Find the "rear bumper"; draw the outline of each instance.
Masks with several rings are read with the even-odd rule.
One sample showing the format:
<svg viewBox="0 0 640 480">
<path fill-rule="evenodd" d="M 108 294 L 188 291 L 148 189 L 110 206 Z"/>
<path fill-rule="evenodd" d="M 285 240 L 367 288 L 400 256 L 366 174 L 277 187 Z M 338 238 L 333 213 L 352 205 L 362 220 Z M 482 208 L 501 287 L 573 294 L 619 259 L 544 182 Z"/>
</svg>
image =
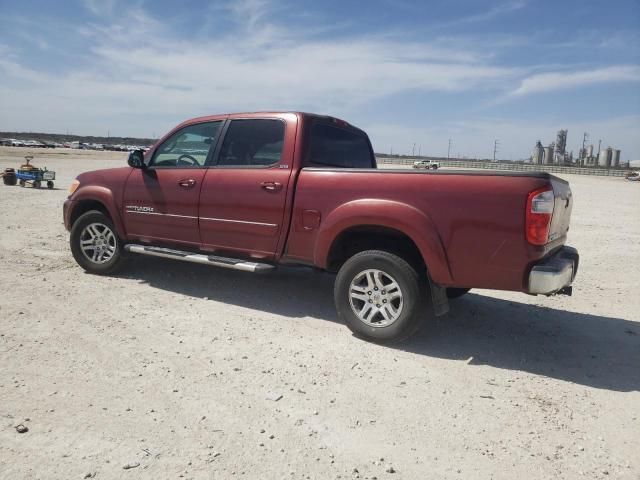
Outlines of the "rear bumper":
<svg viewBox="0 0 640 480">
<path fill-rule="evenodd" d="M 529 274 L 528 288 L 527 292 L 535 295 L 539 294 L 548 295 L 554 294 L 570 286 L 575 278 L 578 269 L 579 257 L 577 249 L 565 246 L 554 254 L 541 260 L 541 261 L 533 266 Z"/>
</svg>

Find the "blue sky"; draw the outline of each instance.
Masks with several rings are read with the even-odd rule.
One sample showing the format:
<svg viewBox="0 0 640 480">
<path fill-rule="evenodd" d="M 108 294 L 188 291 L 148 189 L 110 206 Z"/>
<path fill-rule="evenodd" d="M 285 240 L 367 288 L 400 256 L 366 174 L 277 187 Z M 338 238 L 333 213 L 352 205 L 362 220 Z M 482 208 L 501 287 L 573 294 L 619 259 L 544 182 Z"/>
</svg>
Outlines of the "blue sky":
<svg viewBox="0 0 640 480">
<path fill-rule="evenodd" d="M 586 130 L 592 142 L 621 148 L 623 160 L 640 159 L 640 2 L 636 0 L 583 1 L 511 0 L 444 0 L 440 1 L 374 0 L 366 2 L 338 1 L 239 0 L 234 2 L 82 0 L 61 2 L 0 0 L 0 130 L 68 132 L 77 134 L 159 136 L 185 118 L 212 113 L 261 110 L 305 110 L 337 116 L 369 131 L 376 151 L 408 154 L 414 149 L 425 154 L 446 155 L 448 140 L 452 139 L 452 155 L 491 157 L 494 139 L 500 140 L 499 158 L 527 158 L 536 140 L 552 142 L 559 127 L 569 129 L 568 146 L 577 152 Z"/>
</svg>

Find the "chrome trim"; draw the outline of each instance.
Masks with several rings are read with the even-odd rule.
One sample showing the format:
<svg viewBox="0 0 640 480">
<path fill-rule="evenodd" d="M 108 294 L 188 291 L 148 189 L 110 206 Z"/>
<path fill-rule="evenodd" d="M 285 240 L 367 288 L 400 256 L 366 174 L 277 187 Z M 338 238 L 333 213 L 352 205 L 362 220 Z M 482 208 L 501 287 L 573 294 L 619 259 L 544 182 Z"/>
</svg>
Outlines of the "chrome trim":
<svg viewBox="0 0 640 480">
<path fill-rule="evenodd" d="M 576 275 L 578 266 L 579 257 L 577 251 L 573 248 L 565 246 L 555 254 L 541 262 L 540 264 L 534 265 L 529 275 L 529 280 L 528 293 L 535 294 L 551 295 L 571 285 Z"/>
<path fill-rule="evenodd" d="M 272 227 L 276 227 L 279 225 L 275 224 L 268 223 L 249 221 L 236 220 L 228 219 L 214 218 L 200 217 L 200 220 L 215 221 L 230 223 L 238 223 L 255 225 L 259 225 Z"/>
<path fill-rule="evenodd" d="M 258 222 L 227 219 L 216 218 L 200 217 L 183 215 L 173 214 L 155 212 L 132 210 L 128 209 L 124 212 L 130 213 L 146 215 L 150 215 L 165 216 L 183 218 L 204 220 L 211 221 L 215 221 L 229 223 L 236 223 L 254 225 L 258 225 L 272 227 L 277 227 L 277 224 Z"/>
<path fill-rule="evenodd" d="M 165 216 L 183 218 L 194 219 L 198 219 L 198 217 L 194 216 L 179 215 L 175 214 L 171 214 L 155 212 L 150 212 L 131 210 L 126 210 L 126 213 L 130 213 L 146 215 L 150 215 Z"/>
<path fill-rule="evenodd" d="M 249 272 L 256 273 L 272 270 L 276 267 L 270 264 L 264 263 L 246 261 L 230 258 L 191 253 L 177 250 L 133 244 L 128 244 L 124 247 L 126 251 L 133 253 L 185 261 L 187 262 L 196 263 Z"/>
</svg>

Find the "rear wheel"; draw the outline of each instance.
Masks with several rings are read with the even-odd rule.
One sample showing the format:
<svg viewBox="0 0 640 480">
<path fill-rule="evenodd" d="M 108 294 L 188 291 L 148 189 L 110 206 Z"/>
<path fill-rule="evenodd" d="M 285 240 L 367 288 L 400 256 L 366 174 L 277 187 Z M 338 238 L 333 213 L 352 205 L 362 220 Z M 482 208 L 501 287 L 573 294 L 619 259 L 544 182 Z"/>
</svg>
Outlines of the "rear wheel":
<svg viewBox="0 0 640 480">
<path fill-rule="evenodd" d="M 123 245 L 117 235 L 115 227 L 108 216 L 101 212 L 93 210 L 85 213 L 78 218 L 73 225 L 70 236 L 70 247 L 75 260 L 86 272 L 97 274 L 108 274 L 116 271 L 124 264 Z"/>
<path fill-rule="evenodd" d="M 20 187 L 24 187 L 26 183 L 26 181 L 22 179 L 20 179 L 19 183 Z"/>
<path fill-rule="evenodd" d="M 54 187 L 54 182 L 52 181 L 47 181 L 47 188 L 49 189 L 53 189 Z"/>
<path fill-rule="evenodd" d="M 356 336 L 379 343 L 392 343 L 402 341 L 417 331 L 425 319 L 425 307 L 429 296 L 424 281 L 413 267 L 402 258 L 389 252 L 377 250 L 368 250 L 357 254 L 347 260 L 338 273 L 334 288 L 334 297 L 338 315 Z"/>
<path fill-rule="evenodd" d="M 447 287 L 446 292 L 448 299 L 455 299 L 460 297 L 464 295 L 470 291 L 470 288 L 448 288 Z"/>
<path fill-rule="evenodd" d="M 38 180 L 35 181 L 34 180 L 32 184 L 33 188 L 35 188 L 39 189 L 41 186 L 41 182 Z"/>
</svg>

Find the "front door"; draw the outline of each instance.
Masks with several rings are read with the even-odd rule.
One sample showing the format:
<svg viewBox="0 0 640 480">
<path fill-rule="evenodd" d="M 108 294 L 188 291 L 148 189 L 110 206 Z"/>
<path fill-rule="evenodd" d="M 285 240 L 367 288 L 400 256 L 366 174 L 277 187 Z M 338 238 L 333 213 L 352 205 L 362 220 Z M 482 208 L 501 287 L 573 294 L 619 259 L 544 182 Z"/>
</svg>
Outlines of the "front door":
<svg viewBox="0 0 640 480">
<path fill-rule="evenodd" d="M 200 196 L 200 234 L 204 249 L 228 251 L 259 258 L 272 258 L 276 252 L 284 220 L 284 210 L 291 170 L 295 140 L 295 122 L 286 123 L 281 119 L 238 119 L 230 121 L 216 163 L 207 171 Z"/>
<path fill-rule="evenodd" d="M 206 161 L 214 150 L 223 122 L 211 122 L 192 124 L 178 130 L 155 149 L 147 167 L 143 169 L 134 169 L 126 183 L 123 202 L 123 216 L 126 230 L 129 236 L 142 241 L 186 244 L 196 247 L 200 246 L 200 239 L 198 223 L 198 202 L 206 171 Z"/>
</svg>

